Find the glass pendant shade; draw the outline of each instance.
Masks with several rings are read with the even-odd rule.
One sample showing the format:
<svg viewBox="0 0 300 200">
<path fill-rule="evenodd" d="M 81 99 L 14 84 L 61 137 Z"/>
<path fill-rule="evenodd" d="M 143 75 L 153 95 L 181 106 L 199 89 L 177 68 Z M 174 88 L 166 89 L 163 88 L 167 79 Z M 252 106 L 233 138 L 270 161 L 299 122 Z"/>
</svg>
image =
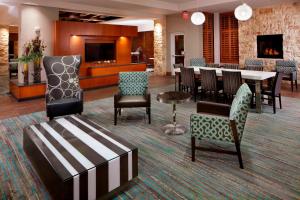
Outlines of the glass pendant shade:
<svg viewBox="0 0 300 200">
<path fill-rule="evenodd" d="M 195 25 L 202 25 L 205 21 L 205 15 L 201 12 L 194 12 L 191 17 L 191 22 Z"/>
<path fill-rule="evenodd" d="M 252 16 L 252 12 L 253 12 L 251 7 L 245 3 L 241 5 L 236 8 L 234 14 L 236 18 L 240 21 L 245 21 L 251 18 Z"/>
</svg>

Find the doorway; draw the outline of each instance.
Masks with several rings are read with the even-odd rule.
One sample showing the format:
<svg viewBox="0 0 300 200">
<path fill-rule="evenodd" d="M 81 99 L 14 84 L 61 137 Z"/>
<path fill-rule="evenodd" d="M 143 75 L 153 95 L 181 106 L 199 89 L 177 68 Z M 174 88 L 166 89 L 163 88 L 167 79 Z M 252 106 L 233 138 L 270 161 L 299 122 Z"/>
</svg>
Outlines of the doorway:
<svg viewBox="0 0 300 200">
<path fill-rule="evenodd" d="M 171 74 L 174 75 L 175 75 L 174 68 L 174 64 L 180 64 L 180 63 L 184 65 L 185 55 L 185 49 L 184 34 L 182 33 L 172 33 L 171 36 Z"/>
</svg>

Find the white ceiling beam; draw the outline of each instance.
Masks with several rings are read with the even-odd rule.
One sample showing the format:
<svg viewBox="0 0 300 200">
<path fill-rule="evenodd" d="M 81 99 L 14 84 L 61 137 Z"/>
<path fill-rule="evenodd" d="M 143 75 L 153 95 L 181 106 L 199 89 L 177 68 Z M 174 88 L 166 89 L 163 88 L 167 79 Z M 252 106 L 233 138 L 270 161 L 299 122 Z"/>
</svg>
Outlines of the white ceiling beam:
<svg viewBox="0 0 300 200">
<path fill-rule="evenodd" d="M 41 6 L 52 7 L 67 10 L 72 10 L 80 12 L 88 12 L 97 14 L 116 15 L 122 17 L 132 16 L 136 17 L 157 18 L 162 17 L 162 15 L 145 12 L 133 11 L 124 10 L 108 8 L 106 7 L 93 6 L 85 4 L 73 3 L 63 1 L 55 0 L 48 1 L 40 0 L 29 0 L 31 1 L 25 0 L 9 0 L 3 1 L 1 0 L 1 2 L 8 3 L 25 4 Z"/>
<path fill-rule="evenodd" d="M 174 11 L 178 11 L 179 9 L 179 4 L 175 3 L 173 3 L 157 0 L 149 0 L 145 1 L 137 0 L 111 0 L 111 1 L 123 3 L 136 5 L 140 5 L 141 6 L 155 8 L 169 10 Z"/>
<path fill-rule="evenodd" d="M 194 9 L 207 7 L 217 5 L 228 3 L 231 3 L 240 2 L 240 0 L 200 0 L 194 0 L 192 1 L 191 1 L 179 4 L 179 10 L 192 10 Z"/>
</svg>

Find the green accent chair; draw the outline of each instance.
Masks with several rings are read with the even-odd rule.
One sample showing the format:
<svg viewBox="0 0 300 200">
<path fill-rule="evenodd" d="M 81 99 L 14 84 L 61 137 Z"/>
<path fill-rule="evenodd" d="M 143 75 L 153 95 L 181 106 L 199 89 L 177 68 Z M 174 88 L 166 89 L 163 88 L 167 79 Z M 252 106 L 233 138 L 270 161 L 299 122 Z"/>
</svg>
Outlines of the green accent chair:
<svg viewBox="0 0 300 200">
<path fill-rule="evenodd" d="M 149 124 L 151 123 L 151 97 L 149 92 L 148 91 L 148 73 L 146 72 L 120 72 L 119 75 L 119 92 L 115 95 L 114 96 L 114 124 L 117 125 L 117 114 L 121 115 L 121 109 L 124 108 L 141 107 L 145 107 L 146 109 L 146 113 L 148 114 Z"/>
<path fill-rule="evenodd" d="M 240 149 L 240 145 L 246 121 L 250 103 L 252 94 L 251 91 L 245 82 L 238 90 L 234 99 L 231 106 L 226 104 L 222 104 L 209 102 L 201 102 L 201 101 L 197 103 L 197 114 L 192 114 L 190 117 L 191 145 L 192 147 L 192 161 L 195 161 L 195 150 L 197 149 L 206 151 L 223 152 L 221 153 L 237 154 L 240 166 L 243 170 L 243 165 L 241 153 Z M 234 143 L 236 148 L 236 152 L 221 150 L 203 148 L 203 147 L 196 146 L 196 139 L 200 140 L 204 139 L 217 140 L 227 142 Z"/>
</svg>

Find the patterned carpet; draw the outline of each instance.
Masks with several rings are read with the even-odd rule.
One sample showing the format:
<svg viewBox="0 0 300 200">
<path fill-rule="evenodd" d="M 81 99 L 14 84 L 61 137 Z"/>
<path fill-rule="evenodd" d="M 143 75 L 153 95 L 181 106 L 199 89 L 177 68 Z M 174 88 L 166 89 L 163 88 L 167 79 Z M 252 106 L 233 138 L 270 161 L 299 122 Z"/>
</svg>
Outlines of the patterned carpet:
<svg viewBox="0 0 300 200">
<path fill-rule="evenodd" d="M 189 134 L 178 136 L 168 136 L 162 132 L 161 127 L 170 122 L 172 109 L 170 105 L 158 103 L 155 98 L 157 92 L 168 89 L 152 89 L 152 125 L 147 124 L 144 109 L 131 109 L 125 110 L 118 126 L 113 126 L 113 111 L 111 98 L 86 103 L 84 115 L 110 130 L 114 133 L 128 140 L 139 148 L 139 176 L 130 185 L 128 189 L 114 199 L 300 199 L 300 101 L 292 98 L 283 98 L 284 109 L 273 115 L 271 107 L 264 107 L 264 114 L 249 113 L 247 122 L 241 146 L 245 169 L 241 170 L 238 165 L 237 156 L 206 152 L 196 152 L 196 163 L 191 162 L 190 151 L 190 139 Z M 43 111 L 0 121 L 0 199 L 51 199 L 46 189 L 28 160 L 22 148 L 22 130 L 25 126 L 47 120 Z M 189 115 L 195 111 L 195 103 L 194 102 L 178 105 L 178 121 L 187 126 L 189 125 Z M 234 145 L 204 141 L 200 144 L 205 147 L 216 146 L 223 149 L 234 150 Z"/>
</svg>

